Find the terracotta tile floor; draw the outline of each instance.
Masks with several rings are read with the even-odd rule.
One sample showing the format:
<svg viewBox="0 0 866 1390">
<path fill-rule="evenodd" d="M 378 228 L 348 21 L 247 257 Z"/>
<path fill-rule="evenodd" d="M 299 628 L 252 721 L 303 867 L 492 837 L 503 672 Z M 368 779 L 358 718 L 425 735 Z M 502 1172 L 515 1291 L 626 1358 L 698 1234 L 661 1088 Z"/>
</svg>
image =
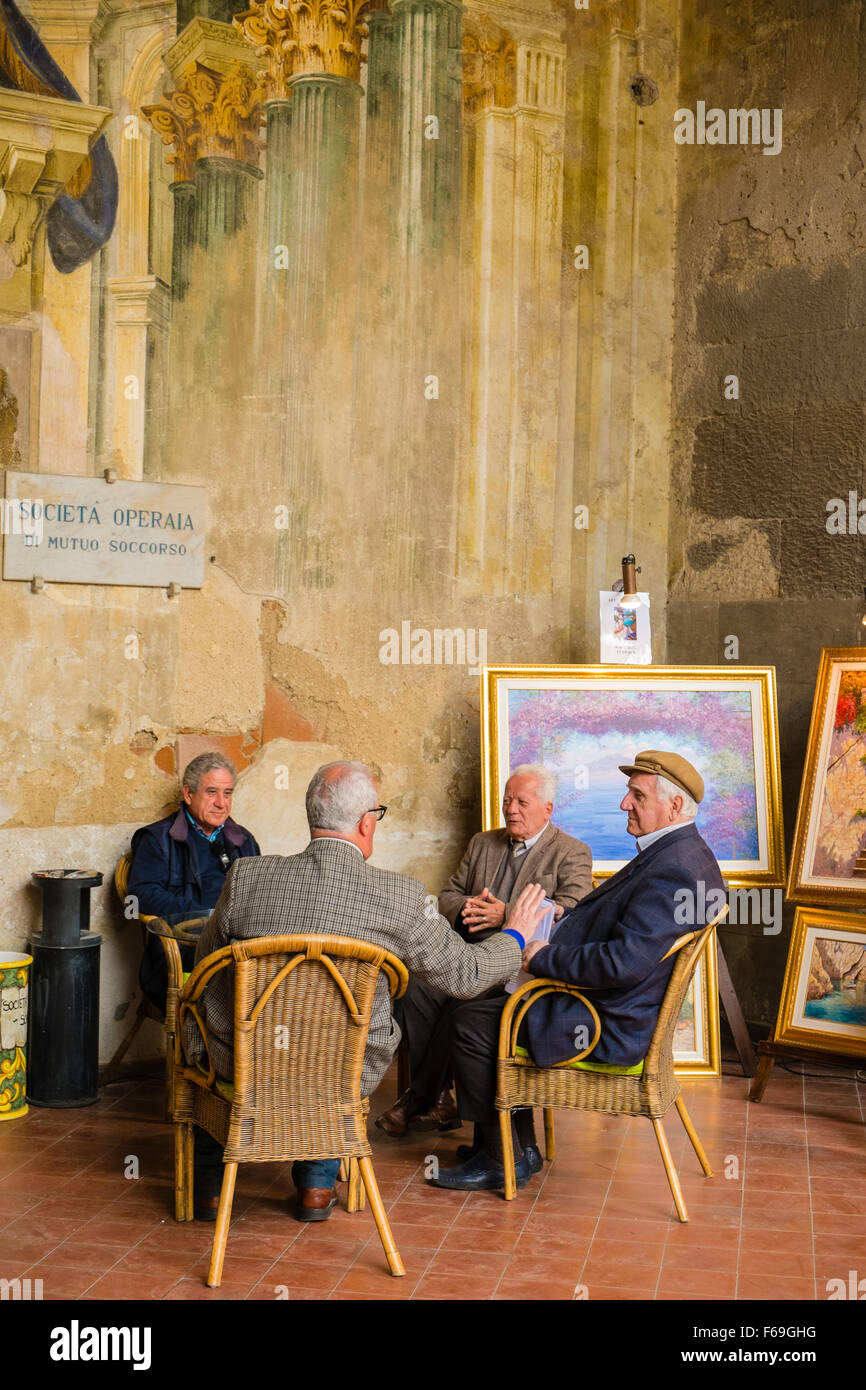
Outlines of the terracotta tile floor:
<svg viewBox="0 0 866 1390">
<path fill-rule="evenodd" d="M 407 1275 L 398 1281 L 389 1275 L 369 1209 L 351 1216 L 340 1206 L 325 1225 L 301 1226 L 285 1210 L 291 1188 L 288 1165 L 249 1165 L 240 1173 L 221 1289 L 204 1286 L 213 1227 L 171 1219 L 171 1140 L 158 1079 L 112 1085 L 97 1106 L 79 1110 L 32 1110 L 26 1118 L 0 1126 L 0 1277 L 42 1279 L 44 1300 L 142 1299 L 173 1300 L 374 1299 L 825 1300 L 828 1280 L 866 1269 L 866 1084 L 856 1084 L 853 1071 L 816 1079 L 792 1075 L 777 1065 L 762 1104 L 746 1103 L 747 1083 L 739 1076 L 686 1082 L 683 1093 L 718 1176 L 704 1180 L 674 1111 L 665 1123 L 689 1208 L 689 1224 L 677 1221 L 649 1122 L 567 1114 L 557 1116 L 558 1157 L 508 1205 L 499 1194 L 462 1194 L 427 1188 L 424 1165 L 431 1154 L 447 1165 L 469 1132 L 391 1142 L 371 1126 L 375 1168 Z M 393 1073 L 372 1102 L 374 1115 L 394 1100 Z"/>
</svg>

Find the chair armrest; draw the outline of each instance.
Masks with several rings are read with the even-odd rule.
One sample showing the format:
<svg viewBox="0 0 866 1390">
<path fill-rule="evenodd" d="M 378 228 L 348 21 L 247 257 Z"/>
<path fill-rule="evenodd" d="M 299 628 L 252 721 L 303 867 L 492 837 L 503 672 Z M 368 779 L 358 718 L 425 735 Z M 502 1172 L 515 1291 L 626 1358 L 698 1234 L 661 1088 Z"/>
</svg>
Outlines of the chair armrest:
<svg viewBox="0 0 866 1390">
<path fill-rule="evenodd" d="M 514 1051 L 520 1026 L 529 1009 L 545 995 L 552 993 L 565 993 L 581 1001 L 588 1009 L 595 1023 L 595 1035 L 586 1049 L 556 1066 L 570 1065 L 574 1061 L 581 1060 L 594 1050 L 601 1036 L 601 1023 L 598 1013 L 584 993 L 576 987 L 561 981 L 547 978 L 537 978 L 527 982 L 515 990 L 504 1008 L 500 1024 L 498 1056 L 500 1060 L 516 1060 Z"/>
<path fill-rule="evenodd" d="M 207 1026 L 196 1005 L 206 987 L 215 976 L 233 962 L 233 946 L 226 946 L 207 956 L 197 963 L 177 995 L 177 1018 L 175 1032 L 175 1064 L 184 1067 L 182 1044 L 182 1026 L 187 1013 L 191 1014 L 199 1028 L 208 1062 L 208 1073 L 205 1085 L 209 1088 L 213 1084 L 216 1074 L 208 1043 Z M 195 1080 L 199 1079 L 186 1068 L 184 1074 Z"/>
</svg>

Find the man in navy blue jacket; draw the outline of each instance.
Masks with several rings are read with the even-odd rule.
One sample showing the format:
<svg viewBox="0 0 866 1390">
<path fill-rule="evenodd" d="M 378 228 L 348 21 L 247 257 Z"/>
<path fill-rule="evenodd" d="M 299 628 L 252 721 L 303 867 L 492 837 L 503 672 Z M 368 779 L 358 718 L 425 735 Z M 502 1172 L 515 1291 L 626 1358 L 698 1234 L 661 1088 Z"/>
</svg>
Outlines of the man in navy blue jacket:
<svg viewBox="0 0 866 1390">
<path fill-rule="evenodd" d="M 688 925 L 705 925 L 696 920 L 700 906 L 725 889 L 716 859 L 693 823 L 705 787 L 698 771 L 677 753 L 648 750 L 620 769 L 629 775 L 628 789 L 620 807 L 628 813 L 627 831 L 637 839 L 638 855 L 565 914 L 551 942 L 533 940 L 531 927 L 524 945 L 523 968 L 538 977 L 549 977 L 592 990 L 591 999 L 601 1018 L 601 1039 L 587 1061 L 630 1067 L 643 1061 L 675 960 L 664 956 Z M 465 1161 L 429 1180 L 435 1185 L 473 1191 L 503 1187 L 504 1179 L 496 1111 L 494 1105 L 499 1024 L 504 999 L 474 1000 L 457 1008 L 452 1021 L 451 1041 L 460 1116 L 476 1123 L 476 1145 L 457 1154 Z M 550 994 L 531 1007 L 521 1027 L 519 1041 L 539 1065 L 551 1065 L 576 1056 L 587 1047 L 596 1029 L 585 1004 L 564 994 Z M 519 1187 L 542 1166 L 532 1127 L 532 1110 L 515 1112 L 515 1154 Z"/>
<path fill-rule="evenodd" d="M 208 916 L 220 897 L 229 866 L 236 858 L 259 855 L 259 847 L 250 832 L 235 823 L 229 815 L 236 774 L 233 764 L 219 752 L 198 754 L 188 765 L 182 777 L 183 804 L 177 812 L 136 831 L 132 839 L 133 860 L 128 881 L 128 893 L 138 898 L 138 912 L 161 917 L 171 925 L 193 918 Z M 138 975 L 144 995 L 164 1011 L 167 991 L 167 974 L 163 950 L 155 938 L 149 937 Z M 193 947 L 182 948 L 185 968 L 192 969 Z"/>
</svg>

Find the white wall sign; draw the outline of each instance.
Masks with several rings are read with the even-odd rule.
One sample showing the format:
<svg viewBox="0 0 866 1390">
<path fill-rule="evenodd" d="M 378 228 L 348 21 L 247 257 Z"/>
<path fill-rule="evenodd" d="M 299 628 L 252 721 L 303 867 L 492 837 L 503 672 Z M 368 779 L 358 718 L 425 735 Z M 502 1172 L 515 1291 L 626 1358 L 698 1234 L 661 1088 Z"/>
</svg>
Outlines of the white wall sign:
<svg viewBox="0 0 866 1390">
<path fill-rule="evenodd" d="M 600 660 L 601 664 L 652 665 L 649 594 L 644 591 L 626 600 L 622 592 L 600 591 Z"/>
<path fill-rule="evenodd" d="M 166 587 L 173 582 L 189 588 L 203 587 L 208 495 L 205 488 L 130 481 L 107 482 L 101 478 L 6 471 L 6 492 L 0 524 L 4 537 L 3 579 L 31 580 L 35 575 L 54 582 Z"/>
</svg>

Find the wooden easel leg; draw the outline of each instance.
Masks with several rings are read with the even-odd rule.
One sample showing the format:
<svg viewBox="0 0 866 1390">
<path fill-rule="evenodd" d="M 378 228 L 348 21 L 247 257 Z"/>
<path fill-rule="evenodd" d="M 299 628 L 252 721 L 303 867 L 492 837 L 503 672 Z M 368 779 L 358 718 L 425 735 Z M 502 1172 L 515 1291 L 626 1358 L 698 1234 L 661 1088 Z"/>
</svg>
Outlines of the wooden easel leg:
<svg viewBox="0 0 866 1390">
<path fill-rule="evenodd" d="M 771 1055 L 763 1054 L 758 1062 L 757 1071 L 752 1082 L 748 1099 L 756 1103 L 761 1101 L 770 1077 L 774 1064 L 775 1058 Z"/>
<path fill-rule="evenodd" d="M 733 1036 L 744 1074 L 747 1078 L 754 1076 L 758 1065 L 755 1051 L 751 1041 L 739 1001 L 729 972 L 722 945 L 717 932 L 717 954 L 719 998 Z"/>
</svg>

